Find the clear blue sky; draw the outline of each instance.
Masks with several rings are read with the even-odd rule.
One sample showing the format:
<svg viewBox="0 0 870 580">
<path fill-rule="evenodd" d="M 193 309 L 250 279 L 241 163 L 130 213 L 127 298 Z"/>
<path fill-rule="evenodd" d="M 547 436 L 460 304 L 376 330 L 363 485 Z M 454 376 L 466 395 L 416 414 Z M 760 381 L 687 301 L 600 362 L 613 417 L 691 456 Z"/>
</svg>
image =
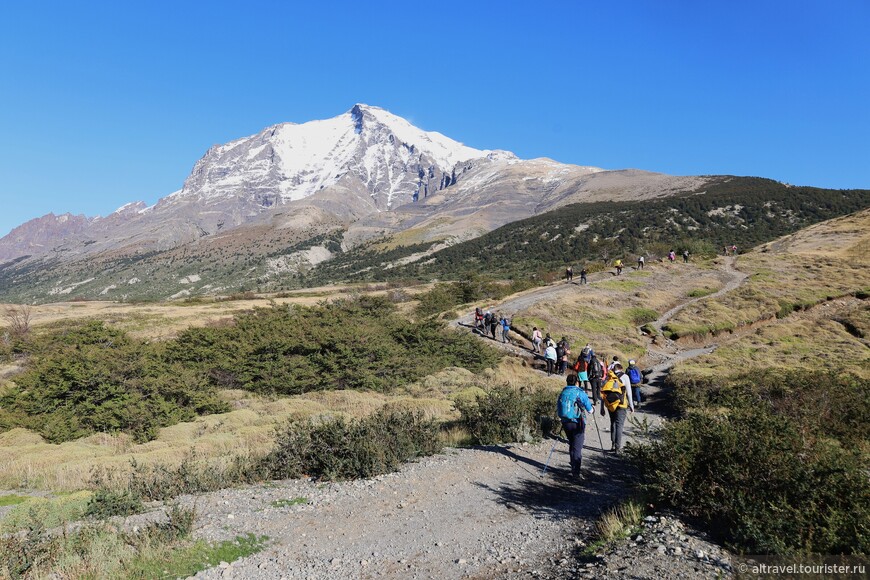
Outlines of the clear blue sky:
<svg viewBox="0 0 870 580">
<path fill-rule="evenodd" d="M 252 134 L 270 124 L 332 117 L 361 102 L 383 107 L 428 130 L 436 130 L 474 147 L 508 149 L 525 158 L 545 156 L 564 162 L 613 168 L 633 167 L 675 174 L 762 175 L 791 183 L 840 188 L 870 186 L 870 3 L 866 0 L 563 1 L 307 2 L 249 0 L 245 2 L 50 2 L 34 0 L 3 3 L 0 21 L 0 236 L 24 221 L 52 211 L 105 215 L 130 200 L 150 203 L 179 188 L 196 160 L 213 144 Z"/>
</svg>

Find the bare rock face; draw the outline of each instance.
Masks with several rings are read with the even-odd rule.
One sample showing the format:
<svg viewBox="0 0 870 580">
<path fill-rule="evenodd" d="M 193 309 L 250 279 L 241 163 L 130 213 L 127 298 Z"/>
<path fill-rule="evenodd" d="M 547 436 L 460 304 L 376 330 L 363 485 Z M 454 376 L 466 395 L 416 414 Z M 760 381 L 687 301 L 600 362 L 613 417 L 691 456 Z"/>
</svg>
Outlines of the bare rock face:
<svg viewBox="0 0 870 580">
<path fill-rule="evenodd" d="M 68 213 L 57 216 L 53 212 L 43 216 L 29 221 L 15 228 L 7 235 L 0 240 L 0 262 L 14 259 L 23 256 L 44 253 L 56 245 L 57 241 L 69 236 L 73 236 L 85 231 L 91 220 L 83 215 L 73 215 Z"/>
</svg>

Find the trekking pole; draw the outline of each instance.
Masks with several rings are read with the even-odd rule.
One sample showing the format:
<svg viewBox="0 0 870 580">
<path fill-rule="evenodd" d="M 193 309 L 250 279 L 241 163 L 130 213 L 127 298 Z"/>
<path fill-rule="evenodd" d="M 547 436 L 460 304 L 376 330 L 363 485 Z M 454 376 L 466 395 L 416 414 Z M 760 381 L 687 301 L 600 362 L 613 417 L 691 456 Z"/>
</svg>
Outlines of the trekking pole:
<svg viewBox="0 0 870 580">
<path fill-rule="evenodd" d="M 599 441 L 600 449 L 602 454 L 606 454 L 603 448 L 603 444 L 602 440 L 600 436 L 600 431 L 598 427 L 597 422 L 595 415 L 595 409 L 593 406 L 593 412 L 591 413 L 593 417 L 593 422 L 595 425 L 597 434 Z M 599 404 L 603 405 L 603 401 Z"/>
<path fill-rule="evenodd" d="M 557 436 L 554 442 L 542 472 L 541 477 L 544 476 L 555 449 L 555 448 L 559 441 Z M 559 435 L 562 431 L 562 427 L 560 429 Z"/>
</svg>

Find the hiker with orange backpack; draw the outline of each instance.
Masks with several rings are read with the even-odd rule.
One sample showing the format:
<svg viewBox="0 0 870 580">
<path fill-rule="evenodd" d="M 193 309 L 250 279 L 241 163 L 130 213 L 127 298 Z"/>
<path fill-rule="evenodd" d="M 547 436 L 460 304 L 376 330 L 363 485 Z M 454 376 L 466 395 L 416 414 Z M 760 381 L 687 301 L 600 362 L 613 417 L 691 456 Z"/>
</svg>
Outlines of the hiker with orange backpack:
<svg viewBox="0 0 870 580">
<path fill-rule="evenodd" d="M 607 381 L 602 387 L 601 392 L 602 400 L 601 415 L 605 414 L 606 408 L 610 415 L 611 451 L 615 454 L 619 454 L 623 446 L 623 433 L 626 416 L 629 411 L 634 413 L 634 405 L 629 377 L 624 372 L 621 364 L 615 363 L 609 372 Z"/>
</svg>

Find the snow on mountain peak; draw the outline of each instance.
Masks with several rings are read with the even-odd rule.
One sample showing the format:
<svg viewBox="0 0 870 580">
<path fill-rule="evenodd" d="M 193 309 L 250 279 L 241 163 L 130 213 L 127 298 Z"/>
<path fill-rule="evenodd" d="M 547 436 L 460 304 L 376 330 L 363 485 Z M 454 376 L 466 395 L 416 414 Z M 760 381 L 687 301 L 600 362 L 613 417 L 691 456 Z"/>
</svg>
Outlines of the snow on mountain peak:
<svg viewBox="0 0 870 580">
<path fill-rule="evenodd" d="M 255 135 L 212 147 L 197 163 L 180 193 L 172 196 L 175 202 L 192 195 L 202 198 L 252 197 L 267 205 L 305 198 L 346 178 L 360 181 L 377 207 L 384 209 L 416 199 L 431 190 L 449 185 L 455 164 L 492 155 L 494 151 L 473 149 L 438 133 L 423 131 L 402 118 L 378 107 L 357 104 L 344 114 L 328 119 L 297 124 L 283 123 L 269 127 Z"/>
</svg>

